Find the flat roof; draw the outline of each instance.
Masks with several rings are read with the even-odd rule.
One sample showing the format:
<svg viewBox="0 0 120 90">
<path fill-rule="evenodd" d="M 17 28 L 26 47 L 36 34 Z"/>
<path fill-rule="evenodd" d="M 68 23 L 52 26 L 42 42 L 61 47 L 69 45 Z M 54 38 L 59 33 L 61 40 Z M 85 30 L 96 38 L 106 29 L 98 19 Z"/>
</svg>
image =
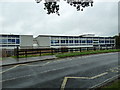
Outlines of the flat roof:
<svg viewBox="0 0 120 90">
<path fill-rule="evenodd" d="M 93 37 L 91 36 L 87 36 L 81 35 L 77 36 L 67 35 L 40 35 L 35 38 L 40 37 L 81 37 L 88 38 Z M 104 37 L 108 38 L 106 37 L 110 38 L 112 37 L 104 36 L 93 36 L 95 38 Z"/>
</svg>

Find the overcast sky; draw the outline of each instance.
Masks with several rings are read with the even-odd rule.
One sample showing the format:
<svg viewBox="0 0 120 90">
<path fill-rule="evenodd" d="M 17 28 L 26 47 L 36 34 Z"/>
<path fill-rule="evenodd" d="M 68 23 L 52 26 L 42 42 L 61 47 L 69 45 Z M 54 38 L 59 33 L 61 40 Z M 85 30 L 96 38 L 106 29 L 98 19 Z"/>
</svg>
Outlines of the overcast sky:
<svg viewBox="0 0 120 90">
<path fill-rule="evenodd" d="M 103 0 L 93 0 L 94 2 L 94 6 L 85 8 L 81 13 L 81 11 L 77 11 L 73 6 L 71 6 L 68 4 L 63 0 L 62 0 L 59 2 L 60 6 L 60 16 L 59 16 L 56 14 L 49 14 L 51 15 L 46 14 L 47 12 L 43 9 L 44 7 L 43 2 L 39 3 L 40 4 L 35 3 L 35 0 L 0 0 L 0 33 L 5 34 L 5 33 L 10 34 L 31 34 L 35 36 L 42 34 L 47 35 L 45 34 L 56 35 L 72 35 L 91 34 L 89 33 L 95 34 L 98 36 L 113 36 L 118 34 L 118 1 L 120 0 L 104 0 L 104 3 Z"/>
</svg>

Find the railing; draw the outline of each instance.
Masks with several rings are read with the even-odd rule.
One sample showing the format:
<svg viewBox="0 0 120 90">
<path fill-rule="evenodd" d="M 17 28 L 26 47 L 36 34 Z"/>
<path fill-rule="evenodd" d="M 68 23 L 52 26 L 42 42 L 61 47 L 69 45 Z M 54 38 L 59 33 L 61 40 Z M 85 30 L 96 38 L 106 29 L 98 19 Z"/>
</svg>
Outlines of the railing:
<svg viewBox="0 0 120 90">
<path fill-rule="evenodd" d="M 102 50 L 115 49 L 115 47 L 107 48 L 109 47 L 103 47 L 105 48 L 101 47 L 100 48 L 96 47 L 81 47 L 77 48 L 79 47 L 75 48 L 66 48 L 68 47 L 62 48 L 44 48 L 30 49 L 19 49 L 19 47 L 18 47 L 14 49 L 14 57 L 15 55 L 18 59 L 21 55 L 22 56 L 28 57 L 28 55 L 37 55 L 41 56 L 43 54 L 51 54 L 52 55 L 56 53 L 72 52 L 80 51 L 78 52 L 93 50 Z"/>
</svg>

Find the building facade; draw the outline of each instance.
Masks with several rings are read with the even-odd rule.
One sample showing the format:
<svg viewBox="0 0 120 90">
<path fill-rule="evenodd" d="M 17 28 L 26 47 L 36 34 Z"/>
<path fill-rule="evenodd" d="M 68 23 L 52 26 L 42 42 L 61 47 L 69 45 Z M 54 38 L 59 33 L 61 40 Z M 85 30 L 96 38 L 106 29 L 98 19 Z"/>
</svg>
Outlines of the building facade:
<svg viewBox="0 0 120 90">
<path fill-rule="evenodd" d="M 11 49 L 13 49 L 18 46 L 23 47 L 28 47 L 33 46 L 33 35 L 14 35 L 10 34 L 12 35 L 8 34 L 1 34 L 0 37 L 0 48 Z"/>
<path fill-rule="evenodd" d="M 54 48 L 69 47 L 69 48 L 76 47 L 99 47 L 97 48 L 104 47 L 102 48 L 106 47 L 110 48 L 115 47 L 115 38 L 111 37 L 100 37 L 93 35 L 95 34 L 91 34 L 76 36 L 65 36 L 49 35 L 40 35 L 35 38 L 33 38 L 33 35 L 15 35 L 5 34 L 1 34 L 0 37 L 0 48 L 13 49 L 18 46 L 21 47 L 27 48 L 30 47 L 34 47 L 38 48 L 36 47 L 43 48 Z"/>
<path fill-rule="evenodd" d="M 115 39 L 112 37 L 97 37 L 93 34 L 86 34 L 88 35 L 73 36 L 60 36 L 44 35 L 39 35 L 39 36 L 35 38 L 36 42 L 37 42 L 36 45 L 40 47 L 50 47 L 54 48 L 69 47 L 96 47 L 101 48 L 101 47 L 105 48 L 103 47 L 107 48 L 105 47 L 111 48 L 115 47 Z"/>
</svg>

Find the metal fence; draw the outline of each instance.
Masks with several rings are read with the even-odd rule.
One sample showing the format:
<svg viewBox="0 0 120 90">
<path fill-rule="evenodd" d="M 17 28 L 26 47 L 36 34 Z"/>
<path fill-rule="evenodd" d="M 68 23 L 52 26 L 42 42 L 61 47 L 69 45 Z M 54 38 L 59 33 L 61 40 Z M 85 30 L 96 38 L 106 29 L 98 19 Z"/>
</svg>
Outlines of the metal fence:
<svg viewBox="0 0 120 90">
<path fill-rule="evenodd" d="M 19 48 L 18 46 L 15 50 L 14 48 L 14 57 L 15 55 L 18 59 L 21 55 L 22 56 L 28 57 L 28 55 L 37 55 L 41 56 L 43 54 L 49 54 L 54 55 L 52 54 L 59 53 L 72 52 L 76 52 L 76 51 L 80 52 L 84 51 L 97 50 L 102 50 L 115 49 L 114 47 L 110 48 L 106 47 L 102 48 L 104 47 L 97 48 L 99 47 L 86 47 L 72 48 L 66 48 L 68 47 L 62 48 L 41 48 L 33 49 L 35 48 L 29 49 L 19 49 Z"/>
</svg>

